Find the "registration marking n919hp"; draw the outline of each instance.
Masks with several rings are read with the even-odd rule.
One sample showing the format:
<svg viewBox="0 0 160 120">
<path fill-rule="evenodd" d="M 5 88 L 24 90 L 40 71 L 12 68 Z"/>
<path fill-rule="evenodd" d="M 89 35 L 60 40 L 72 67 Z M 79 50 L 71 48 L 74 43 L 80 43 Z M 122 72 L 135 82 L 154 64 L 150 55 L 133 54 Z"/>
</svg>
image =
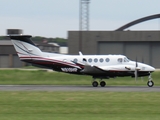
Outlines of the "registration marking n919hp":
<svg viewBox="0 0 160 120">
<path fill-rule="evenodd" d="M 60 69 L 64 72 L 77 72 L 77 68 L 62 68 Z"/>
</svg>

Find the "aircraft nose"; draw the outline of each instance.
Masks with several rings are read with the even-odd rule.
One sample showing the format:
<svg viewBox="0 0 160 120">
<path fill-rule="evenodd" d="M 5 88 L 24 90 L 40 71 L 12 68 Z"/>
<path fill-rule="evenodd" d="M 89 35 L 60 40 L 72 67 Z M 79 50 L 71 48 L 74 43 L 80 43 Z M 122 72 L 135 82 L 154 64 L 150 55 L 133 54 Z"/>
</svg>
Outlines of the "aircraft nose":
<svg viewBox="0 0 160 120">
<path fill-rule="evenodd" d="M 149 71 L 151 72 L 155 71 L 155 68 L 151 66 L 149 66 Z"/>
<path fill-rule="evenodd" d="M 142 64 L 142 69 L 143 71 L 143 67 L 145 71 L 154 72 L 155 70 L 155 68 L 151 66 L 146 64 Z"/>
<path fill-rule="evenodd" d="M 155 70 L 155 68 L 151 66 L 147 65 L 146 68 L 146 70 L 150 72 L 154 72 Z"/>
</svg>

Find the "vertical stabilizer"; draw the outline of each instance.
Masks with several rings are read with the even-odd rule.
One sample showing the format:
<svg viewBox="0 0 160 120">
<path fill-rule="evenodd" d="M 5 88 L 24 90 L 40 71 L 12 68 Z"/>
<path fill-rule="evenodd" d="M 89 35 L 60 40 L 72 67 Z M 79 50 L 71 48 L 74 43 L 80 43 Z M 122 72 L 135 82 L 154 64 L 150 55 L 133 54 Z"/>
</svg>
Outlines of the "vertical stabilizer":
<svg viewBox="0 0 160 120">
<path fill-rule="evenodd" d="M 41 50 L 35 45 L 31 39 L 32 36 L 28 35 L 15 35 L 13 36 L 8 36 L 10 37 L 13 44 L 15 48 L 17 53 L 21 60 L 26 59 L 32 59 L 34 57 L 40 57 L 42 54 Z"/>
</svg>

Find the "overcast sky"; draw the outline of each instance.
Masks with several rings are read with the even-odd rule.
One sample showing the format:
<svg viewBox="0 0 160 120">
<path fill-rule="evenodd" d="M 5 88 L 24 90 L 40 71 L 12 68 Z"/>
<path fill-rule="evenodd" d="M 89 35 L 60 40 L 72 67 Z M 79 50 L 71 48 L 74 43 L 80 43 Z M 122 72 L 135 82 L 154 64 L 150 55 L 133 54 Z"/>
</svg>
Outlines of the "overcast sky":
<svg viewBox="0 0 160 120">
<path fill-rule="evenodd" d="M 75 30 L 79 30 L 79 0 L 0 0 L 0 35 L 6 35 L 6 29 L 23 29 L 23 34 L 29 34 L 35 36 L 53 37 L 57 37 L 68 38 L 68 31 Z M 160 13 L 160 0 L 90 0 L 90 6 L 89 4 L 90 12 L 90 30 L 101 30 L 103 31 L 114 30 L 120 27 L 125 24 L 137 19 L 147 16 Z M 148 21 L 144 23 L 141 23 L 130 28 L 130 30 L 160 30 L 160 19 L 156 19 L 154 20 Z"/>
</svg>

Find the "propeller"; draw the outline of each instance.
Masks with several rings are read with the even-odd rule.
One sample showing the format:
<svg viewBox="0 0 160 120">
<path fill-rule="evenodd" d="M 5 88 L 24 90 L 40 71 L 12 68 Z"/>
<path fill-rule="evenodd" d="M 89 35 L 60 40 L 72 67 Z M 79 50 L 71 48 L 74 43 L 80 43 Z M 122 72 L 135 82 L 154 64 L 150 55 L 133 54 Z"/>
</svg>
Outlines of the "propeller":
<svg viewBox="0 0 160 120">
<path fill-rule="evenodd" d="M 144 58 L 142 56 L 142 63 L 144 63 Z"/>
<path fill-rule="evenodd" d="M 138 73 L 137 66 L 138 68 L 137 58 L 136 56 L 135 70 L 134 75 L 135 73 L 135 83 L 137 81 Z"/>
<path fill-rule="evenodd" d="M 142 56 L 142 63 L 144 63 L 144 58 Z M 143 81 L 144 81 L 142 76 L 141 79 Z"/>
</svg>

